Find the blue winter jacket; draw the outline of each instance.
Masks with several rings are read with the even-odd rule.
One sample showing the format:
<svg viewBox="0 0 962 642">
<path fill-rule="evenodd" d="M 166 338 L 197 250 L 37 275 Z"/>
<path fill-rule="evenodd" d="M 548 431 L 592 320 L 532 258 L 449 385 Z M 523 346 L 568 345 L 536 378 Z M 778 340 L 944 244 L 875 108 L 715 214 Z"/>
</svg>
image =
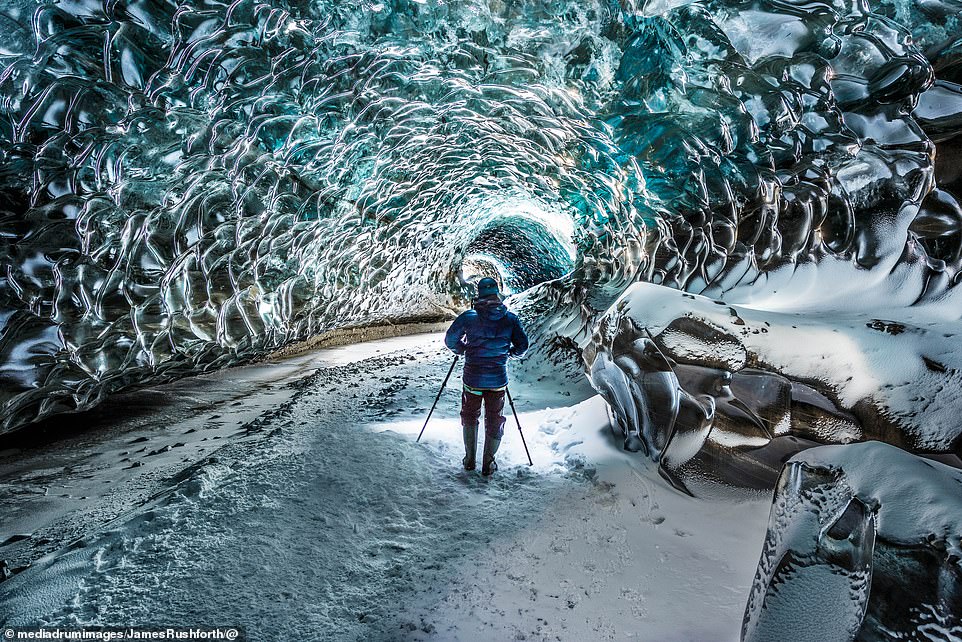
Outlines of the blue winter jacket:
<svg viewBox="0 0 962 642">
<path fill-rule="evenodd" d="M 507 360 L 509 356 L 520 356 L 528 349 L 529 341 L 517 316 L 507 310 L 497 295 L 475 300 L 473 309 L 462 313 L 452 324 L 445 335 L 445 345 L 456 354 L 465 356 L 463 379 L 464 384 L 473 388 L 486 389 L 500 388 L 507 385 Z"/>
</svg>

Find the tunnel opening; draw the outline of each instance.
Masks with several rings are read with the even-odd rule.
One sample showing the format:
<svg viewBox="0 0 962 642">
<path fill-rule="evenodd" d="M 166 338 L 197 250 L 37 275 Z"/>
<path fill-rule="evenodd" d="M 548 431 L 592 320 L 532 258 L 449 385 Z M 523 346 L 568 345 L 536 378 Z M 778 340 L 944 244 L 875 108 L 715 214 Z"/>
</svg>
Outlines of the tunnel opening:
<svg viewBox="0 0 962 642">
<path fill-rule="evenodd" d="M 525 291 L 539 284 L 564 277 L 574 269 L 577 253 L 577 247 L 574 238 L 574 222 L 568 213 L 528 206 L 518 206 L 508 213 L 503 210 L 493 212 L 474 228 L 463 250 L 457 274 L 461 288 L 473 292 L 473 285 L 483 277 L 493 277 L 499 282 L 504 293 L 510 295 Z"/>
</svg>

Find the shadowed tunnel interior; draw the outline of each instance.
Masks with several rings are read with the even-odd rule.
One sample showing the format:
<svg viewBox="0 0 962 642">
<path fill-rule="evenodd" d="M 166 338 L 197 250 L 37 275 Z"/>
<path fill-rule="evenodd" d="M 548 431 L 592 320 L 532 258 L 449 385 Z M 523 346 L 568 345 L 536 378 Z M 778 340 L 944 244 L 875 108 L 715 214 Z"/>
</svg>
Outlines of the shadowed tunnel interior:
<svg viewBox="0 0 962 642">
<path fill-rule="evenodd" d="M 573 271 L 577 254 L 573 239 L 574 223 L 572 215 L 563 211 L 542 211 L 528 203 L 516 201 L 503 204 L 501 211 L 494 209 L 489 217 L 481 217 L 464 250 L 458 277 L 470 293 L 473 282 L 484 276 L 492 276 L 502 283 L 506 294 L 520 293 L 544 282 L 562 278 Z"/>
</svg>

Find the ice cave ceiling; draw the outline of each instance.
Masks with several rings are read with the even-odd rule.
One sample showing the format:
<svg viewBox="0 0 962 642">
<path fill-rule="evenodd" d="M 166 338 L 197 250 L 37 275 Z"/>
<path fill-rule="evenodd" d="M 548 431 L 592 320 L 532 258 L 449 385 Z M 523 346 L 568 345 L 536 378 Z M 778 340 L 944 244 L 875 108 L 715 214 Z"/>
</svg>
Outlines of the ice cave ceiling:
<svg viewBox="0 0 962 642">
<path fill-rule="evenodd" d="M 9 0 L 0 9 L 0 397 L 5 431 L 59 412 L 87 408 L 118 389 L 225 366 L 334 327 L 445 317 L 464 304 L 470 280 L 498 272 L 546 345 L 563 336 L 584 347 L 603 312 L 633 283 L 643 281 L 745 304 L 777 298 L 817 310 L 822 299 L 882 288 L 899 310 L 925 309 L 930 317 L 956 322 L 962 227 L 960 156 L 962 121 L 962 36 L 957 2 L 601 1 L 392 0 L 388 1 L 35 1 Z"/>
</svg>

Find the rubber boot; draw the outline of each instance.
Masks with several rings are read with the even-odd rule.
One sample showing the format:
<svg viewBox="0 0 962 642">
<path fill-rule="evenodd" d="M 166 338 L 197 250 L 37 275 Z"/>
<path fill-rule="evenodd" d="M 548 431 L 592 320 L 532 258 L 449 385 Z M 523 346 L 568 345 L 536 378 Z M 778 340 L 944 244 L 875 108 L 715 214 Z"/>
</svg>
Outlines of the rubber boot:
<svg viewBox="0 0 962 642">
<path fill-rule="evenodd" d="M 466 454 L 462 461 L 465 470 L 474 470 L 476 466 L 476 458 L 477 442 L 478 425 L 463 425 L 463 437 Z"/>
<path fill-rule="evenodd" d="M 496 463 L 494 457 L 500 445 L 501 439 L 492 437 L 487 434 L 485 436 L 482 465 L 482 476 L 489 476 L 495 472 L 498 468 Z"/>
</svg>

